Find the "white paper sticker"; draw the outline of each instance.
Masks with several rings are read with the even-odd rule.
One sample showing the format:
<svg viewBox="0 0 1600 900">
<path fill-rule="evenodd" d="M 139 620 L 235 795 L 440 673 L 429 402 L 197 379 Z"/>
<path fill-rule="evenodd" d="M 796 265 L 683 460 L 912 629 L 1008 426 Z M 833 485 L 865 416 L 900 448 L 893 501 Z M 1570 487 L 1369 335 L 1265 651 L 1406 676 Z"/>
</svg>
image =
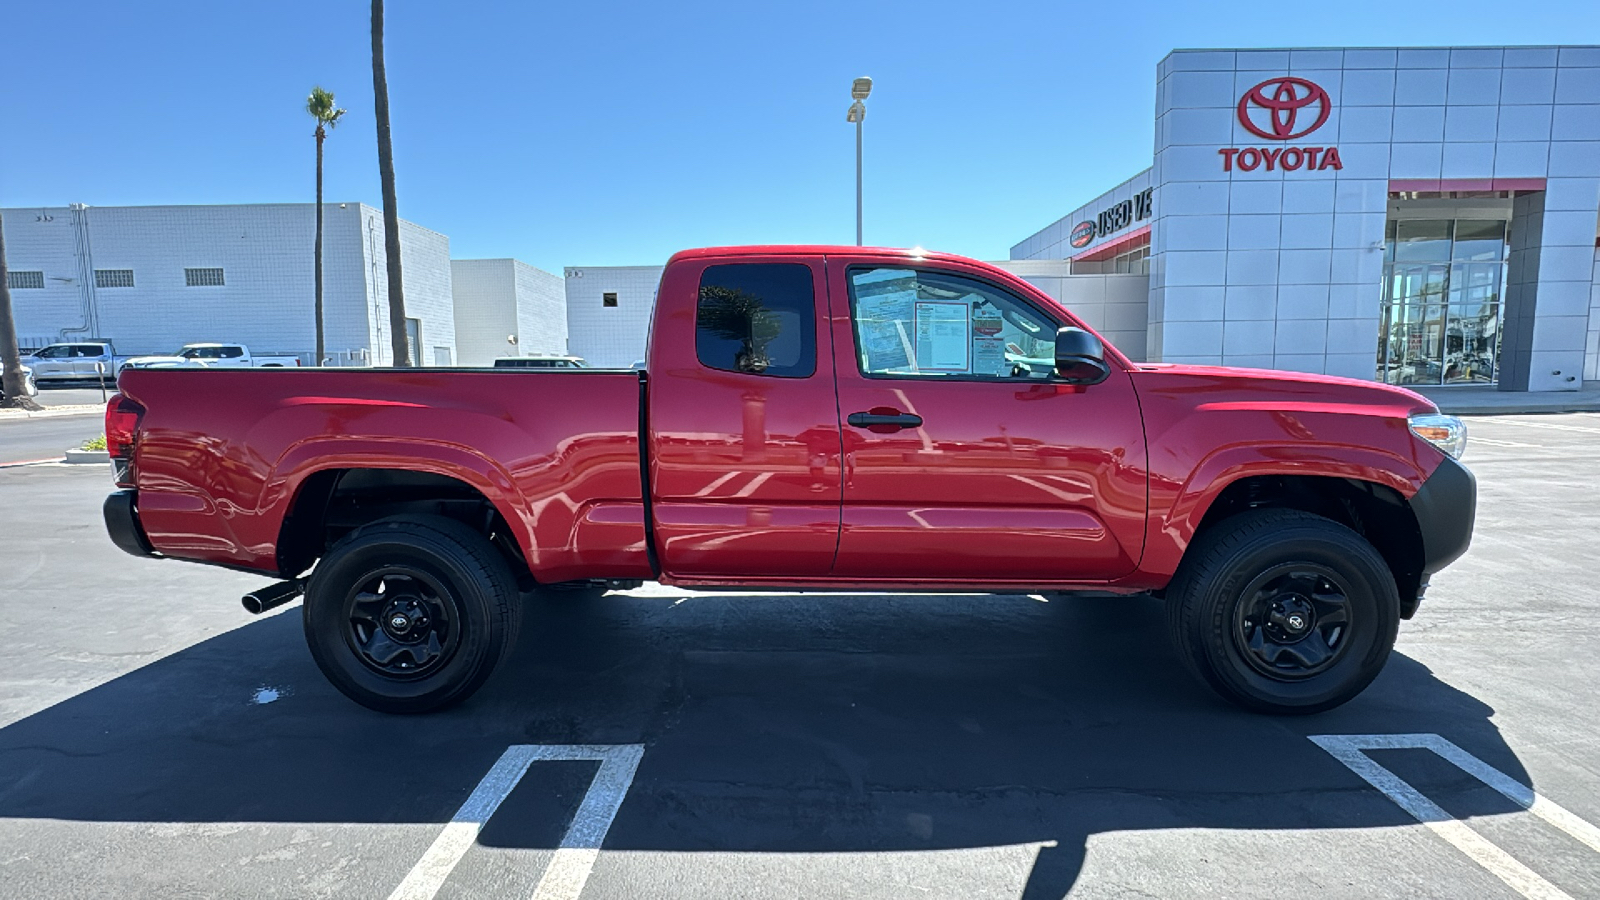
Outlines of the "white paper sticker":
<svg viewBox="0 0 1600 900">
<path fill-rule="evenodd" d="M 971 332 L 970 320 L 971 306 L 965 301 L 916 301 L 915 306 L 915 346 L 917 368 L 922 371 L 971 372 L 969 355 Z"/>
</svg>

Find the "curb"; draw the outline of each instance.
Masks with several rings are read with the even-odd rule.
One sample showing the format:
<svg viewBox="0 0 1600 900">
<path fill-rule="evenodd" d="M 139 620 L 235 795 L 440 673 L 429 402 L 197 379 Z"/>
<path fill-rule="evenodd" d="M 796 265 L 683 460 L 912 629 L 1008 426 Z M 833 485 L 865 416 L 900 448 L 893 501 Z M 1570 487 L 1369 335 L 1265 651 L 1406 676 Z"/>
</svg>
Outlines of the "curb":
<svg viewBox="0 0 1600 900">
<path fill-rule="evenodd" d="M 109 462 L 108 451 L 100 450 L 67 449 L 63 461 L 68 464 L 96 464 Z"/>
<path fill-rule="evenodd" d="M 1550 403 L 1490 404 L 1466 402 L 1452 404 L 1435 399 L 1442 413 L 1456 415 L 1508 415 L 1553 414 L 1584 412 L 1600 412 L 1600 399 L 1587 398 L 1580 400 Z"/>
<path fill-rule="evenodd" d="M 19 420 L 104 414 L 104 406 L 97 404 L 91 405 L 77 405 L 54 407 L 48 407 L 38 412 L 12 409 L 0 410 L 0 422 Z"/>
</svg>

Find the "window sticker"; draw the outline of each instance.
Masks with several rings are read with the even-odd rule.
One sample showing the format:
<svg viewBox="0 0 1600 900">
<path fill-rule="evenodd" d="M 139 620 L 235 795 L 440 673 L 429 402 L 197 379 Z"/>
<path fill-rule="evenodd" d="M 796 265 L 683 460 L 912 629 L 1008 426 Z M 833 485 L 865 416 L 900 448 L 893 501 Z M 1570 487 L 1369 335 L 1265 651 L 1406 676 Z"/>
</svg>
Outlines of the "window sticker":
<svg viewBox="0 0 1600 900">
<path fill-rule="evenodd" d="M 917 369 L 923 371 L 970 373 L 971 305 L 964 301 L 919 301 L 915 302 L 915 344 Z"/>
<path fill-rule="evenodd" d="M 1002 334 L 1004 322 L 999 309 L 991 302 L 975 293 L 962 298 L 972 306 L 972 373 L 987 376 L 1003 376 L 1008 374 L 1005 356 L 1005 340 Z"/>
<path fill-rule="evenodd" d="M 854 279 L 858 289 L 856 316 L 865 372 L 910 371 L 913 352 L 907 326 L 912 320 L 916 291 L 915 274 L 907 270 L 886 270 L 872 272 Z"/>
</svg>

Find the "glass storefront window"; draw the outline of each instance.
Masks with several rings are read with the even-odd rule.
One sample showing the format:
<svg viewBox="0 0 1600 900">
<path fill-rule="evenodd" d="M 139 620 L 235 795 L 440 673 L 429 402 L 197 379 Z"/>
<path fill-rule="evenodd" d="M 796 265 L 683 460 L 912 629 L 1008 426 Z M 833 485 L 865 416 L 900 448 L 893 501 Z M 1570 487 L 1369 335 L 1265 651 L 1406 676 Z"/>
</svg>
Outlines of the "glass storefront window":
<svg viewBox="0 0 1600 900">
<path fill-rule="evenodd" d="M 1384 292 L 1382 298 L 1376 375 L 1379 380 L 1395 385 L 1494 384 L 1497 374 L 1507 240 L 1505 220 L 1402 220 L 1388 222 Z"/>
<path fill-rule="evenodd" d="M 1393 260 L 1397 262 L 1410 261 L 1440 261 L 1450 259 L 1451 220 L 1402 220 L 1390 223 L 1395 229 Z"/>
<path fill-rule="evenodd" d="M 1505 222 L 1496 220 L 1481 221 L 1460 220 L 1455 223 L 1455 234 L 1450 258 L 1457 260 L 1475 260 L 1498 261 L 1505 257 L 1507 250 Z"/>
</svg>

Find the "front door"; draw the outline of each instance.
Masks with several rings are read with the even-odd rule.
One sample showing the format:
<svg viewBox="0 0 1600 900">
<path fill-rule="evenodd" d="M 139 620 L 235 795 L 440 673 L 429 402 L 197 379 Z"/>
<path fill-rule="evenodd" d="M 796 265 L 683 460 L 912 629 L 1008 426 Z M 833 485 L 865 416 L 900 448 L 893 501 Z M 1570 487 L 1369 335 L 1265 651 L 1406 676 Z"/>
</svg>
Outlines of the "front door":
<svg viewBox="0 0 1600 900">
<path fill-rule="evenodd" d="M 831 337 L 826 329 L 828 298 L 823 266 L 816 257 L 740 257 L 728 259 L 680 260 L 669 266 L 658 297 L 648 368 L 650 381 L 648 423 L 654 526 L 661 566 L 668 575 L 686 578 L 741 579 L 825 577 L 831 569 L 838 538 L 841 479 L 839 427 L 834 393 Z"/>
<path fill-rule="evenodd" d="M 35 356 L 36 361 L 31 363 L 36 380 L 71 377 L 73 373 L 72 362 L 73 345 L 60 344 L 49 346 L 38 351 Z"/>
<path fill-rule="evenodd" d="M 1054 337 L 1059 326 L 1075 323 L 1057 306 L 1025 285 L 990 281 L 982 270 L 948 262 L 915 267 L 829 257 L 835 358 L 845 458 L 842 527 L 833 575 L 841 577 L 919 579 L 964 583 L 1101 581 L 1133 572 L 1142 552 L 1146 510 L 1146 454 L 1140 413 L 1130 377 L 1116 362 L 1107 381 L 1090 387 L 1066 386 L 1054 376 Z"/>
</svg>

